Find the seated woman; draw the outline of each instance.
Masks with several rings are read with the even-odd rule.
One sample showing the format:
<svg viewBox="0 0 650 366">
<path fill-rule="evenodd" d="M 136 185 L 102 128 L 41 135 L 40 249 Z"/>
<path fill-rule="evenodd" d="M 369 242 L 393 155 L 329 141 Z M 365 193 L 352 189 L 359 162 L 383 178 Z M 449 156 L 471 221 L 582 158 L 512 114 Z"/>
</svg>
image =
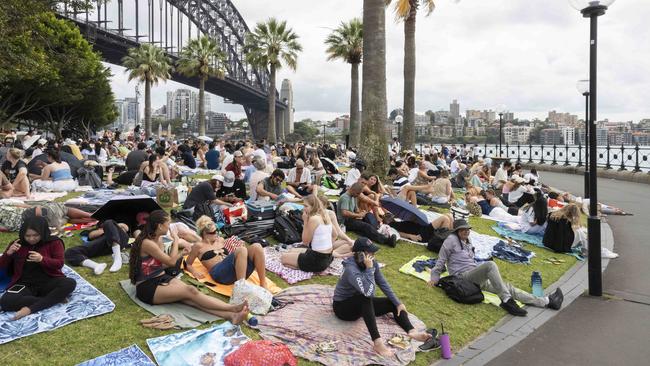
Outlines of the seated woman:
<svg viewBox="0 0 650 366">
<path fill-rule="evenodd" d="M 281 256 L 281 263 L 288 267 L 301 270 L 307 272 L 321 272 L 328 268 L 333 259 L 333 242 L 335 233 L 330 215 L 326 212 L 317 196 L 312 194 L 308 196 L 304 197 L 304 206 L 302 217 L 304 224 L 302 234 L 302 243 L 309 248 L 295 248 Z"/>
<path fill-rule="evenodd" d="M 518 224 L 519 220 L 518 215 L 513 215 L 508 212 L 508 207 L 504 205 L 502 201 L 497 196 L 493 189 L 489 189 L 476 195 L 476 192 L 467 192 L 465 198 L 467 202 L 474 202 L 480 206 L 483 215 L 487 215 L 499 221 L 515 224 Z"/>
<path fill-rule="evenodd" d="M 161 162 L 158 155 L 154 153 L 149 156 L 147 162 L 143 162 L 140 168 L 140 172 L 142 172 L 142 185 L 146 186 L 152 183 L 160 182 L 164 184 L 170 184 L 171 182 L 169 179 L 169 173 L 167 167 L 165 163 Z"/>
<path fill-rule="evenodd" d="M 99 228 L 91 231 L 88 235 L 89 242 L 75 247 L 68 248 L 65 252 L 65 260 L 70 264 L 74 266 L 83 266 L 92 269 L 95 275 L 101 275 L 107 266 L 107 264 L 94 262 L 91 258 L 112 254 L 113 258 L 113 262 L 109 270 L 111 272 L 116 272 L 120 270 L 122 265 L 122 261 L 121 250 L 128 246 L 129 236 L 129 226 L 123 223 L 118 223 L 113 220 L 105 220 Z"/>
<path fill-rule="evenodd" d="M 2 198 L 6 198 L 18 196 L 26 196 L 28 199 L 30 195 L 30 185 L 28 175 L 27 165 L 22 159 L 24 155 L 24 151 L 16 148 L 7 149 L 6 160 L 2 165 L 1 170 L 4 175 L 10 184 L 5 184 L 8 182 L 3 182 L 2 186 Z"/>
<path fill-rule="evenodd" d="M 524 179 L 517 175 L 513 175 L 512 179 L 514 183 L 510 189 L 507 200 L 510 204 L 520 208 L 525 204 L 534 202 L 534 192 L 531 186 L 527 184 Z"/>
<path fill-rule="evenodd" d="M 165 253 L 162 238 L 168 231 L 170 219 L 167 213 L 162 210 L 156 210 L 151 213 L 141 232 L 132 246 L 129 261 L 129 276 L 132 283 L 136 285 L 136 297 L 140 300 L 151 305 L 180 302 L 231 321 L 234 325 L 242 323 L 248 313 L 248 306 L 246 302 L 238 305 L 230 305 L 214 297 L 201 293 L 196 287 L 186 284 L 177 278 L 165 272 L 165 268 L 176 267 L 182 258 L 183 253 L 179 252 L 178 237 L 172 232 L 173 240 L 169 254 Z"/>
<path fill-rule="evenodd" d="M 431 338 L 431 334 L 415 330 L 409 319 L 406 307 L 397 297 L 383 275 L 378 264 L 374 259 L 374 254 L 380 249 L 367 238 L 360 237 L 355 242 L 353 248 L 354 256 L 343 261 L 344 271 L 336 286 L 333 298 L 333 310 L 337 318 L 346 321 L 355 321 L 362 317 L 374 344 L 373 348 L 375 352 L 384 357 L 393 357 L 393 352 L 387 348 L 377 328 L 376 317 L 389 313 L 392 313 L 395 320 L 401 328 L 405 330 L 412 339 L 424 342 Z M 387 297 L 375 297 L 375 290 L 378 286 Z"/>
<path fill-rule="evenodd" d="M 75 289 L 77 283 L 74 279 L 65 277 L 61 269 L 64 263 L 64 246 L 63 241 L 55 236 L 51 236 L 47 221 L 42 217 L 34 217 L 25 221 L 20 229 L 19 238 L 9 245 L 0 259 L 0 269 L 6 269 L 12 275 L 8 290 L 0 299 L 0 307 L 5 311 L 15 311 L 14 321 L 31 314 L 46 309 L 64 301 Z"/>
<path fill-rule="evenodd" d="M 324 210 L 330 218 L 333 228 L 333 246 L 334 250 L 332 254 L 334 258 L 345 258 L 352 255 L 352 246 L 354 242 L 340 227 L 336 214 L 331 204 L 325 195 L 322 192 L 317 195 Z"/>
<path fill-rule="evenodd" d="M 61 160 L 59 150 L 53 149 L 48 149 L 47 153 L 48 163 L 42 170 L 40 177 L 32 182 L 32 189 L 35 191 L 69 192 L 77 188 L 77 183 L 73 178 L 70 167 L 67 162 Z"/>
<path fill-rule="evenodd" d="M 260 286 L 266 288 L 265 261 L 264 252 L 262 247 L 258 242 L 247 247 L 242 246 L 237 248 L 230 254 L 224 246 L 224 239 L 218 235 L 216 224 L 207 216 L 201 216 L 196 223 L 198 233 L 202 241 L 193 245 L 191 250 L 187 259 L 187 263 L 192 264 L 197 257 L 209 272 L 211 277 L 217 282 L 221 284 L 228 285 L 232 284 L 241 279 L 247 279 L 255 270 L 260 280 Z M 187 268 L 195 277 L 199 279 L 203 277 L 200 273 L 196 272 L 192 266 L 188 264 Z"/>
<path fill-rule="evenodd" d="M 406 197 L 410 203 L 417 207 L 417 193 L 425 195 L 431 198 L 432 201 L 439 204 L 446 204 L 453 200 L 454 198 L 453 190 L 449 178 L 449 174 L 447 170 L 441 170 L 439 178 L 429 184 L 423 185 L 405 185 L 400 193 L 400 197 Z"/>
<path fill-rule="evenodd" d="M 521 216 L 519 216 L 519 231 L 529 234 L 543 234 L 547 226 L 548 204 L 544 194 L 539 190 L 535 190 L 535 202 L 524 210 Z"/>
<path fill-rule="evenodd" d="M 314 176 L 314 182 L 318 185 L 320 185 L 321 180 L 324 174 L 325 174 L 325 170 L 317 154 L 315 153 L 311 153 L 308 159 L 308 164 L 307 168 L 311 171 Z"/>
</svg>

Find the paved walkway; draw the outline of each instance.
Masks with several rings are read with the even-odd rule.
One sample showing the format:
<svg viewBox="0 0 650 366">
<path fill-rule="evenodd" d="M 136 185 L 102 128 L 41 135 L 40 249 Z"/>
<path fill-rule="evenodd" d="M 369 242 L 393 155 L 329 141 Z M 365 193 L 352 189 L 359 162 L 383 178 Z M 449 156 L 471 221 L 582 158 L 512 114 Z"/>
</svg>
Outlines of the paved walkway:
<svg viewBox="0 0 650 366">
<path fill-rule="evenodd" d="M 599 179 L 599 200 L 632 212 L 634 216 L 609 216 L 607 220 L 611 226 L 616 243 L 615 250 L 622 256 L 610 262 L 604 276 L 604 292 L 609 295 L 602 298 L 582 296 L 520 342 L 490 362 L 489 365 L 616 365 L 646 365 L 650 362 L 650 186 L 646 185 L 605 179 Z M 541 172 L 543 181 L 552 182 L 553 186 L 580 193 L 583 187 L 582 176 Z"/>
</svg>

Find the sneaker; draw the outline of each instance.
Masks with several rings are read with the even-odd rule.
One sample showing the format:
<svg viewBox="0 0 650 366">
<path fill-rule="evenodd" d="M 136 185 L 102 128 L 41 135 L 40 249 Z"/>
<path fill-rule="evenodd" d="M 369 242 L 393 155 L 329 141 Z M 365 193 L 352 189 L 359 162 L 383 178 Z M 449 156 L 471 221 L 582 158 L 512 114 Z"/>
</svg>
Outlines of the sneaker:
<svg viewBox="0 0 650 366">
<path fill-rule="evenodd" d="M 546 307 L 554 310 L 558 310 L 560 309 L 563 302 L 563 294 L 560 288 L 557 288 L 555 292 L 552 294 L 548 296 L 549 300 L 549 302 Z"/>
<path fill-rule="evenodd" d="M 418 347 L 419 350 L 423 352 L 428 352 L 440 348 L 440 343 L 438 339 L 434 336 Z"/>
<path fill-rule="evenodd" d="M 614 259 L 619 257 L 619 255 L 606 248 L 601 248 L 601 257 L 607 259 Z"/>
<path fill-rule="evenodd" d="M 430 328 L 426 330 L 426 334 L 427 333 L 431 334 L 433 338 L 436 338 L 438 334 L 438 333 L 437 329 L 433 328 Z"/>
<path fill-rule="evenodd" d="M 387 245 L 393 248 L 396 247 L 397 242 L 397 238 L 396 235 L 391 235 L 386 242 Z"/>
<path fill-rule="evenodd" d="M 501 301 L 500 307 L 507 311 L 510 314 L 514 316 L 522 316 L 522 317 L 527 315 L 527 311 L 523 308 L 519 307 L 513 298 L 510 298 L 509 300 L 505 302 Z"/>
</svg>

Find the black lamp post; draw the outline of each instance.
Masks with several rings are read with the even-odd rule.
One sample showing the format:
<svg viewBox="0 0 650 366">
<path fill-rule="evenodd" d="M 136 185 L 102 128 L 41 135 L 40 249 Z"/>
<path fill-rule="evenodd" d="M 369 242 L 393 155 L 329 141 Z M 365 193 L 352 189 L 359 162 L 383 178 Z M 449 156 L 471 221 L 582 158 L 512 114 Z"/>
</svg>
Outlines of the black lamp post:
<svg viewBox="0 0 650 366">
<path fill-rule="evenodd" d="M 589 124 L 590 126 L 589 119 L 589 80 L 579 80 L 576 85 L 578 90 L 585 98 L 585 159 L 584 182 L 584 198 L 590 198 L 589 191 L 589 147 L 588 143 L 589 139 Z"/>
<path fill-rule="evenodd" d="M 502 155 L 502 144 L 503 136 L 502 132 L 503 126 L 503 115 L 504 115 L 506 111 L 506 106 L 503 104 L 501 104 L 496 107 L 496 111 L 499 116 L 499 145 L 498 156 L 501 157 Z"/>
<path fill-rule="evenodd" d="M 323 145 L 327 144 L 326 143 L 326 128 L 327 124 L 323 123 L 325 124 L 322 124 L 323 130 Z"/>
<path fill-rule="evenodd" d="M 590 18 L 590 58 L 589 91 L 590 102 L 589 109 L 589 146 L 590 150 L 589 159 L 589 187 L 590 199 L 588 225 L 588 270 L 589 294 L 593 296 L 602 296 L 601 240 L 600 222 L 597 207 L 598 202 L 597 189 L 597 138 L 595 124 L 597 120 L 597 20 L 599 16 L 604 15 L 608 7 L 615 0 L 569 0 L 570 4 L 582 13 L 583 17 Z"/>
</svg>

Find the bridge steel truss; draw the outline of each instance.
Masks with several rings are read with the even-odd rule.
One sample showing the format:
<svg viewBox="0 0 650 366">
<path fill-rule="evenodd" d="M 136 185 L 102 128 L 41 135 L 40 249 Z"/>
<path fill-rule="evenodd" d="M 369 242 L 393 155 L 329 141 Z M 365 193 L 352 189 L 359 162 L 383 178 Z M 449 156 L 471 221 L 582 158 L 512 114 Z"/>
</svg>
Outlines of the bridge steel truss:
<svg viewBox="0 0 650 366">
<path fill-rule="evenodd" d="M 242 105 L 247 115 L 254 138 L 265 138 L 268 130 L 268 93 L 270 74 L 268 69 L 254 68 L 245 61 L 244 39 L 249 29 L 242 16 L 230 0 L 113 0 L 108 2 L 117 6 L 117 19 L 109 17 L 107 1 L 97 1 L 96 8 L 80 10 L 68 5 L 67 1 L 60 2 L 58 9 L 61 16 L 75 23 L 80 29 L 82 33 L 107 62 L 120 65 L 129 48 L 136 47 L 143 43 L 155 44 L 164 49 L 166 54 L 173 62 L 177 61 L 185 42 L 192 37 L 192 24 L 203 34 L 215 39 L 226 56 L 224 79 L 210 78 L 205 85 L 206 91 L 224 98 L 226 102 Z M 198 88 L 199 80 L 173 72 L 172 80 Z M 283 114 L 288 106 L 276 97 L 276 121 L 282 121 Z M 125 28 L 125 17 L 131 17 L 135 20 L 134 29 Z M 116 28 L 108 25 L 117 24 Z M 185 39 L 182 34 L 187 31 Z M 147 11 L 144 18 L 143 10 Z"/>
</svg>

